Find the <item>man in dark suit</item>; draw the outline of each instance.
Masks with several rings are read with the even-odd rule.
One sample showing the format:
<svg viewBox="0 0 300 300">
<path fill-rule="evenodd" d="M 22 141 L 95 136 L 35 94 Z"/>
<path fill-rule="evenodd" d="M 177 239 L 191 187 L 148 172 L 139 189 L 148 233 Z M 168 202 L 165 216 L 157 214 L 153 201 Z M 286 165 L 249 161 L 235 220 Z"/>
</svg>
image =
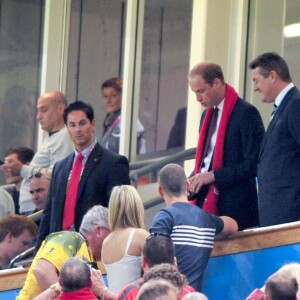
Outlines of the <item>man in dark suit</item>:
<svg viewBox="0 0 300 300">
<path fill-rule="evenodd" d="M 37 249 L 48 234 L 56 231 L 65 230 L 73 230 L 78 231 L 84 214 L 94 205 L 108 206 L 109 199 L 112 188 L 117 185 L 130 184 L 129 173 L 129 164 L 127 158 L 102 148 L 94 136 L 95 121 L 93 108 L 89 104 L 80 101 L 69 104 L 64 113 L 64 120 L 66 124 L 68 132 L 75 146 L 75 152 L 55 164 L 52 175 L 48 198 L 46 203 L 41 222 L 36 247 Z M 72 170 L 78 155 L 83 155 L 80 180 L 78 186 L 75 208 L 72 209 L 72 205 L 68 203 L 68 193 L 70 193 L 70 180 L 72 176 Z M 65 221 L 69 214 L 73 214 L 73 218 L 71 222 L 71 226 L 64 228 Z"/>
<path fill-rule="evenodd" d="M 264 53 L 251 62 L 249 66 L 251 70 L 254 86 L 254 90 L 259 92 L 262 102 L 275 104 L 271 119 L 261 146 L 259 157 L 258 174 L 259 211 L 260 226 L 266 226 L 296 221 L 300 220 L 300 116 L 300 91 L 293 85 L 287 64 L 283 58 L 276 53 Z"/>
<path fill-rule="evenodd" d="M 191 89 L 195 92 L 198 102 L 206 108 L 202 116 L 202 122 L 196 156 L 196 162 L 193 176 L 189 179 L 190 185 L 190 199 L 196 199 L 199 206 L 211 213 L 218 215 L 228 215 L 237 221 L 240 230 L 251 227 L 258 226 L 258 209 L 256 184 L 255 179 L 259 149 L 264 133 L 264 129 L 261 117 L 257 109 L 252 105 L 241 99 L 232 87 L 225 83 L 221 67 L 213 63 L 204 62 L 197 65 L 189 72 L 189 82 Z"/>
<path fill-rule="evenodd" d="M 183 147 L 185 143 L 186 120 L 187 112 L 187 107 L 183 107 L 177 111 L 176 117 L 173 125 L 171 130 L 169 134 L 167 145 L 167 149 L 170 149 L 178 147 Z"/>
</svg>

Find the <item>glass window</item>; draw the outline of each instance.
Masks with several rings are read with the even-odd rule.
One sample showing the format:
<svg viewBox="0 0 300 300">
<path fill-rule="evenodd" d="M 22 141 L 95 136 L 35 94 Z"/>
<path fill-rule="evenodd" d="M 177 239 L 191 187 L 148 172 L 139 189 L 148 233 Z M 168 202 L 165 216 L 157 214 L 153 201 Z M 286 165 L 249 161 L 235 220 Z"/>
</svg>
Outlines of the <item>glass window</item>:
<svg viewBox="0 0 300 300">
<path fill-rule="evenodd" d="M 300 67 L 299 69 L 300 61 L 299 51 L 300 47 L 300 1 L 296 0 L 287 0 L 286 3 L 285 29 L 284 40 L 284 48 L 283 53 L 286 60 L 289 66 L 290 72 L 294 83 L 299 89 L 300 85 Z M 291 25 L 295 25 L 296 31 L 295 29 L 295 34 L 289 37 L 286 31 L 287 27 Z"/>
<path fill-rule="evenodd" d="M 83 100 L 90 103 L 93 107 L 95 111 L 96 129 L 96 137 L 101 140 L 103 133 L 103 126 L 107 113 L 101 89 L 102 83 L 106 80 L 113 77 L 122 77 L 122 73 L 124 49 L 125 16 L 126 12 L 126 1 L 118 0 L 103 1 L 95 0 L 72 0 L 69 47 L 67 87 L 66 94 L 69 103 L 78 100 Z"/>
<path fill-rule="evenodd" d="M 146 148 L 147 153 L 160 152 L 167 148 L 170 133 L 176 117 L 179 114 L 177 126 L 173 130 L 169 145 L 170 148 L 184 146 L 185 138 L 185 128 L 187 97 L 188 88 L 187 75 L 189 67 L 192 7 L 193 1 L 187 1 L 175 0 L 171 1 L 165 0 L 152 0 L 150 1 L 145 1 L 145 9 L 143 39 L 142 57 L 141 84 L 139 104 L 139 117 L 145 129 Z"/>
<path fill-rule="evenodd" d="M 39 93 L 40 58 L 43 27 L 42 23 L 43 17 L 44 1 L 36 0 L 1 0 L 0 5 L 0 105 L 1 120 L 0 133 L 0 158 L 3 159 L 7 150 L 11 147 L 25 146 L 35 148 L 36 130 L 36 100 Z M 1 181 L 3 184 L 3 177 Z"/>
<path fill-rule="evenodd" d="M 142 73 L 139 103 L 139 117 L 140 123 L 137 127 L 137 133 L 143 126 L 145 131 L 144 136 L 146 143 L 146 152 L 150 153 L 166 149 L 168 137 L 175 119 L 178 110 L 183 108 L 183 117 L 187 100 L 187 83 L 186 76 L 189 66 L 190 40 L 192 5 L 192 0 L 186 1 L 176 0 L 170 1 L 152 0 L 145 2 L 145 9 L 142 54 Z M 124 40 L 126 13 L 126 1 L 117 0 L 107 1 L 85 0 L 86 1 L 74 0 L 72 5 L 68 65 L 67 94 L 68 101 L 85 100 L 94 106 L 97 125 L 96 135 L 100 141 L 103 134 L 103 124 L 107 115 L 107 111 L 101 89 L 101 84 L 107 79 L 113 77 L 122 77 L 124 57 Z M 180 124 L 183 133 L 185 133 L 184 119 Z"/>
</svg>

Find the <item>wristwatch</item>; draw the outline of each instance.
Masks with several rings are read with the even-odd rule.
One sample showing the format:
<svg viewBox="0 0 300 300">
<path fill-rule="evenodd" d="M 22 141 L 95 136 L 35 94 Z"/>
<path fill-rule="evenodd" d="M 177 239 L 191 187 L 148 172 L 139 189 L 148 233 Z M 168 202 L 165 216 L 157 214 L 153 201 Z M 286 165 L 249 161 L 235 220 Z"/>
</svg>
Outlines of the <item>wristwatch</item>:
<svg viewBox="0 0 300 300">
<path fill-rule="evenodd" d="M 56 296 L 59 296 L 61 291 L 60 290 L 57 285 L 58 284 L 52 284 L 49 288 L 53 290 L 56 294 Z"/>
</svg>

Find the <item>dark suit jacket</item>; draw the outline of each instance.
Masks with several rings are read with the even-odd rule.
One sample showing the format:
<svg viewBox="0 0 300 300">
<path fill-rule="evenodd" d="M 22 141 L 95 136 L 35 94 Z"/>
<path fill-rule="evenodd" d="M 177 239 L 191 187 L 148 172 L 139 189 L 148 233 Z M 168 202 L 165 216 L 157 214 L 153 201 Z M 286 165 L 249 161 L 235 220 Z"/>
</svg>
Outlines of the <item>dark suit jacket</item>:
<svg viewBox="0 0 300 300">
<path fill-rule="evenodd" d="M 78 231 L 85 213 L 94 205 L 99 205 L 108 206 L 109 199 L 112 188 L 117 185 L 130 184 L 129 173 L 129 164 L 127 158 L 105 149 L 97 143 L 88 158 L 80 181 L 77 198 L 77 203 L 75 209 L 75 230 Z M 69 174 L 74 160 L 74 153 L 64 159 L 56 163 L 53 170 L 49 192 L 42 218 L 37 239 L 36 248 L 38 248 L 41 243 L 45 238 L 50 233 L 62 230 L 62 219 Z"/>
<path fill-rule="evenodd" d="M 177 111 L 175 121 L 169 134 L 167 145 L 167 149 L 169 149 L 184 146 L 185 142 L 186 129 L 186 125 L 187 107 L 183 107 Z"/>
<path fill-rule="evenodd" d="M 300 220 L 300 91 L 294 86 L 286 95 L 277 109 L 269 125 L 262 143 L 259 158 L 258 174 L 259 192 L 259 203 L 260 225 L 265 226 L 278 224 Z"/>
<path fill-rule="evenodd" d="M 215 184 L 219 191 L 218 209 L 220 215 L 233 217 L 237 222 L 240 230 L 251 227 L 258 226 L 258 201 L 255 176 L 256 178 L 257 163 L 260 146 L 264 133 L 264 126 L 260 115 L 258 111 L 254 106 L 239 98 L 230 117 L 225 139 L 223 168 L 218 170 L 214 170 L 215 178 Z"/>
</svg>

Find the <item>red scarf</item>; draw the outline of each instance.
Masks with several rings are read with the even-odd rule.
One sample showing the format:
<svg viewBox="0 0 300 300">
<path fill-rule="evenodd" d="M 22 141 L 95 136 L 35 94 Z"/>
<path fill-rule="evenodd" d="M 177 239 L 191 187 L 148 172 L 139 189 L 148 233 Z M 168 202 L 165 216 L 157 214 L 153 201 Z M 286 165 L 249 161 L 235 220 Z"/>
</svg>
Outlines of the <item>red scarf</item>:
<svg viewBox="0 0 300 300">
<path fill-rule="evenodd" d="M 238 95 L 234 88 L 227 84 L 226 85 L 226 89 L 223 110 L 218 130 L 217 135 L 213 158 L 212 166 L 212 170 L 217 170 L 222 168 L 223 166 L 224 147 L 225 141 L 226 131 L 230 118 L 230 116 L 238 99 Z M 195 170 L 195 174 L 199 173 L 200 164 L 203 158 L 204 153 L 203 153 L 205 142 L 213 112 L 214 108 L 208 108 L 200 132 L 196 154 Z M 217 205 L 219 193 L 213 182 L 209 188 L 203 207 L 203 209 L 215 215 L 219 215 Z"/>
</svg>

